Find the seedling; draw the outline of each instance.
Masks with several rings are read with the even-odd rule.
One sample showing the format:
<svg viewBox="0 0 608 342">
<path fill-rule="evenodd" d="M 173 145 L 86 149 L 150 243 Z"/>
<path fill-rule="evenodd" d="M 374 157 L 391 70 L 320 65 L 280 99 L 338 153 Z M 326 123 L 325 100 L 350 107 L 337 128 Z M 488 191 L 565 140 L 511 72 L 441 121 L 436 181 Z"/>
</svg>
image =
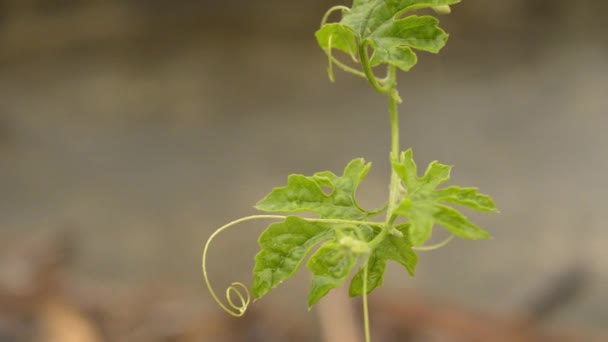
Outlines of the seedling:
<svg viewBox="0 0 608 342">
<path fill-rule="evenodd" d="M 477 188 L 452 186 L 438 188 L 450 178 L 451 166 L 432 161 L 420 177 L 410 149 L 400 153 L 398 105 L 402 102 L 397 89 L 397 70 L 408 72 L 418 61 L 414 50 L 438 53 L 446 43 L 449 35 L 438 26 L 439 20 L 432 16 L 411 14 L 416 10 L 430 8 L 441 14 L 451 13 L 450 7 L 461 0 L 354 0 L 351 8 L 344 6 L 334 6 L 327 11 L 315 36 L 319 45 L 327 56 L 329 79 L 334 81 L 334 67 L 368 80 L 373 90 L 388 97 L 391 128 L 391 151 L 389 160 L 392 165 L 388 200 L 382 208 L 369 210 L 359 205 L 355 196 L 356 190 L 372 166 L 362 159 L 353 159 L 339 176 L 327 170 L 310 176 L 295 174 L 289 176 L 286 186 L 275 188 L 255 205 L 258 210 L 289 215 L 253 215 L 230 222 L 213 233 L 205 245 L 202 261 L 204 278 L 212 296 L 225 311 L 234 316 L 242 316 L 250 302 L 250 293 L 243 283 L 233 283 L 226 291 L 227 304 L 220 301 L 210 285 L 206 269 L 207 250 L 214 237 L 226 229 L 243 222 L 258 219 L 270 219 L 279 221 L 268 226 L 258 239 L 261 249 L 255 258 L 252 289 L 253 298 L 259 299 L 293 275 L 308 257 L 306 266 L 312 273 L 312 282 L 308 297 L 308 308 L 312 307 L 332 289 L 342 286 L 351 273 L 357 269 L 350 282 L 349 295 L 363 297 L 364 327 L 365 341 L 370 341 L 367 295 L 382 284 L 387 261 L 394 261 L 404 266 L 407 272 L 413 276 L 418 260 L 416 251 L 437 249 L 455 237 L 474 240 L 487 239 L 491 236 L 448 204 L 458 204 L 478 211 L 493 212 L 497 210 L 491 198 L 478 192 Z M 452 234 L 450 238 L 435 246 L 423 246 L 430 239 L 435 225 L 444 227 Z M 352 63 L 346 64 L 333 55 L 336 50 L 351 57 Z M 373 67 L 386 67 L 386 76 L 380 79 L 375 75 Z M 329 23 L 328 17 L 335 11 L 341 12 L 341 21 Z M 301 211 L 319 215 L 315 218 L 306 218 L 293 215 Z M 383 214 L 384 219 L 375 219 Z"/>
</svg>

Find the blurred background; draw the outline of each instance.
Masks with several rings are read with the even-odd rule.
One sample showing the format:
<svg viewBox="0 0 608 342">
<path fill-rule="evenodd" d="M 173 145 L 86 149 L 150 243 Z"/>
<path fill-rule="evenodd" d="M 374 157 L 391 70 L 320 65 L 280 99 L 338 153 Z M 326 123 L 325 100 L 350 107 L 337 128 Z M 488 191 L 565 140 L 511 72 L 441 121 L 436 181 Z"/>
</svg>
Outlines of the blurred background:
<svg viewBox="0 0 608 342">
<path fill-rule="evenodd" d="M 0 0 L 0 341 L 249 341 L 318 340 L 316 310 L 306 311 L 307 272 L 301 272 L 259 303 L 241 321 L 230 319 L 211 301 L 200 274 L 200 255 L 206 239 L 219 225 L 255 212 L 252 206 L 272 188 L 284 184 L 289 173 L 340 172 L 349 160 L 362 156 L 375 165 L 358 193 L 365 206 L 377 206 L 387 197 L 389 130 L 385 98 L 373 92 L 365 81 L 337 71 L 334 85 L 327 80 L 325 55 L 318 49 L 313 35 L 326 8 L 346 1 L 41 0 Z M 494 197 L 502 213 L 469 216 L 493 235 L 494 240 L 479 242 L 456 240 L 442 250 L 422 254 L 415 279 L 397 266 L 390 267 L 384 287 L 371 297 L 378 310 L 398 310 L 382 320 L 403 328 L 414 302 L 429 298 L 418 306 L 424 312 L 454 313 L 454 317 L 482 317 L 511 330 L 535 333 L 540 321 L 543 330 L 601 334 L 608 324 L 608 232 L 602 219 L 608 183 L 608 115 L 608 2 L 600 0 L 558 1 L 553 0 L 465 1 L 442 19 L 442 27 L 452 35 L 441 55 L 419 54 L 419 66 L 400 76 L 402 148 L 413 147 L 420 165 L 435 160 L 454 165 L 453 184 L 477 187 Z M 266 222 L 252 222 L 223 233 L 211 248 L 209 269 L 217 292 L 235 280 L 249 282 L 258 235 Z M 421 341 L 458 340 L 457 334 L 433 321 Z M 383 335 L 386 341 L 407 341 L 415 326 L 401 335 Z M 376 334 L 383 334 L 378 313 Z M 437 241 L 446 236 L 437 229 Z"/>
</svg>

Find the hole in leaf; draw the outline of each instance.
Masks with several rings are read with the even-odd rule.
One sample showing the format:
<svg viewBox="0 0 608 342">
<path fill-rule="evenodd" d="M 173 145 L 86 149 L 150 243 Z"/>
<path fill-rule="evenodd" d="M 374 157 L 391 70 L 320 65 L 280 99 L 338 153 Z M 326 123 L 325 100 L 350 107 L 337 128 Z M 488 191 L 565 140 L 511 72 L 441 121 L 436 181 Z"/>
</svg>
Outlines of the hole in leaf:
<svg viewBox="0 0 608 342">
<path fill-rule="evenodd" d="M 330 186 L 321 186 L 321 190 L 323 191 L 325 195 L 330 196 L 334 191 L 334 189 Z"/>
</svg>

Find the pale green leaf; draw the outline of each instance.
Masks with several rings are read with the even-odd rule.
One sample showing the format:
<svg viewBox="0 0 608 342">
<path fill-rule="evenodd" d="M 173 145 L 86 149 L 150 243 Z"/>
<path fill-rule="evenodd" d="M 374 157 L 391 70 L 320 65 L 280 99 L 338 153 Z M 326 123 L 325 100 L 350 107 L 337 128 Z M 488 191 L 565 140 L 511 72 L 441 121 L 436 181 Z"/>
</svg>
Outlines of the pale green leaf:
<svg viewBox="0 0 608 342">
<path fill-rule="evenodd" d="M 317 173 L 311 177 L 300 175 L 289 175 L 287 186 L 273 189 L 271 193 L 256 204 L 256 208 L 263 211 L 292 213 L 306 211 L 316 213 L 323 218 L 358 219 L 365 218 L 372 213 L 360 208 L 356 203 L 355 196 L 357 188 L 369 170 L 371 164 L 366 162 L 362 159 L 355 159 L 348 164 L 342 176 L 337 176 L 329 171 Z M 323 187 L 329 188 L 328 192 L 324 191 Z"/>
<path fill-rule="evenodd" d="M 294 216 L 290 216 L 283 222 L 271 224 L 260 236 L 258 242 L 261 248 L 255 258 L 255 264 L 253 273 L 254 277 L 252 287 L 253 297 L 258 298 L 263 296 L 295 273 L 306 256 L 310 253 L 314 246 L 332 236 L 331 226 L 325 223 L 313 222 Z"/>
<path fill-rule="evenodd" d="M 433 217 L 437 223 L 443 226 L 457 236 L 467 239 L 477 240 L 490 238 L 489 234 L 468 220 L 465 216 L 455 209 L 442 205 L 436 204 L 435 206 L 436 210 L 433 215 Z"/>
<path fill-rule="evenodd" d="M 492 199 L 487 195 L 483 194 L 479 194 L 477 188 L 463 188 L 455 186 L 451 186 L 436 191 L 435 195 L 438 201 L 446 202 L 463 205 L 476 210 L 490 212 L 496 211 L 496 206 Z"/>
<path fill-rule="evenodd" d="M 386 271 L 386 259 L 379 256 L 376 248 L 370 255 L 367 264 L 368 269 L 367 282 L 367 293 L 372 292 L 375 288 L 379 287 L 383 284 L 385 269 Z M 355 275 L 351 281 L 349 289 L 349 295 L 354 297 L 363 294 L 363 265 Z"/>
<path fill-rule="evenodd" d="M 376 288 L 383 284 L 383 277 L 386 267 L 386 263 L 390 260 L 395 261 L 404 266 L 410 275 L 414 275 L 416 266 L 418 261 L 418 258 L 412 247 L 409 237 L 409 224 L 404 224 L 395 228 L 402 233 L 402 237 L 392 235 L 388 235 L 372 252 L 369 257 L 367 264 L 368 270 L 367 293 L 371 292 Z M 362 266 L 352 279 L 349 290 L 350 297 L 363 294 L 363 268 Z"/>
<path fill-rule="evenodd" d="M 442 189 L 435 188 L 449 180 L 451 167 L 435 161 L 429 164 L 425 173 L 422 177 L 417 177 L 417 168 L 410 148 L 400 155 L 398 159 L 394 158 L 392 163 L 395 171 L 401 179 L 405 187 L 405 193 L 395 212 L 399 215 L 407 218 L 410 224 L 409 233 L 410 239 L 414 246 L 419 246 L 431 237 L 434 224 L 440 225 L 459 237 L 470 239 L 486 239 L 491 236 L 476 225 L 471 222 L 462 214 L 455 209 L 445 206 L 442 202 L 460 204 L 476 210 L 485 211 L 496 211 L 494 203 L 489 196 L 478 193 L 476 188 L 462 188 L 453 186 Z"/>
<path fill-rule="evenodd" d="M 327 50 L 330 48 L 336 49 L 344 52 L 352 56 L 357 54 L 358 47 L 355 34 L 348 26 L 337 23 L 331 23 L 325 25 L 315 33 L 316 38 L 319 45 L 322 49 Z"/>
<path fill-rule="evenodd" d="M 308 308 L 314 305 L 332 289 L 341 286 L 341 285 L 357 262 L 357 254 L 353 253 L 349 250 L 337 242 L 332 241 L 324 244 L 319 249 L 308 261 L 307 266 L 313 274 L 312 283 L 308 298 Z"/>
</svg>

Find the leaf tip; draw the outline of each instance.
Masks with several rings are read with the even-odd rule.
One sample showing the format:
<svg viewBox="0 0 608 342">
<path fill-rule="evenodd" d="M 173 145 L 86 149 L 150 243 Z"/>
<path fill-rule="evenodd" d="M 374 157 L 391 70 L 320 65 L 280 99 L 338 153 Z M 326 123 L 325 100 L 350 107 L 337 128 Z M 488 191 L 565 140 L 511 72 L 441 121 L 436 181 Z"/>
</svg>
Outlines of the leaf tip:
<svg viewBox="0 0 608 342">
<path fill-rule="evenodd" d="M 438 5 L 440 6 L 436 6 L 432 7 L 433 11 L 438 14 L 443 15 L 447 15 L 451 13 L 451 7 L 448 5 Z"/>
<path fill-rule="evenodd" d="M 480 234 L 474 239 L 477 240 L 489 240 L 494 238 L 489 234 L 489 233 L 484 230 L 485 231 L 480 232 Z"/>
</svg>

